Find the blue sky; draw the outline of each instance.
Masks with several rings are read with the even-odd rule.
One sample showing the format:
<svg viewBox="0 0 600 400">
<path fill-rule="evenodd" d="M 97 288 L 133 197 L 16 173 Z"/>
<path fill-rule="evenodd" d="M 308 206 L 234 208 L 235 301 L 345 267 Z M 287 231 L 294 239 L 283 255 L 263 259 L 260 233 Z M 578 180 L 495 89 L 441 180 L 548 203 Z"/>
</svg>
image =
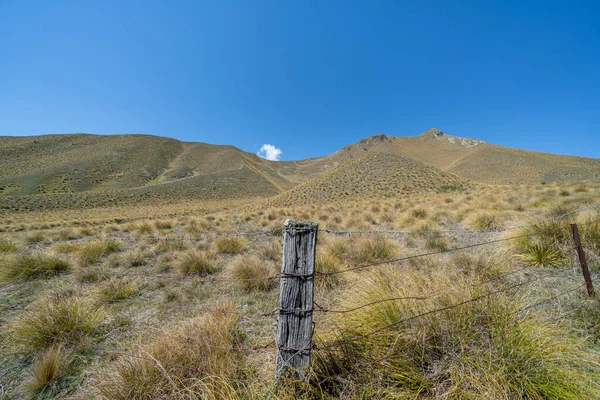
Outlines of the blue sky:
<svg viewBox="0 0 600 400">
<path fill-rule="evenodd" d="M 371 134 L 414 135 L 434 126 L 448 133 L 512 147 L 600 158 L 600 1 L 366 1 L 306 0 L 124 1 L 50 1 L 0 0 L 0 135 L 27 135 L 49 133 L 148 133 L 191 141 L 230 144 L 254 153 L 265 143 L 281 148 L 283 160 L 325 155 Z"/>
</svg>

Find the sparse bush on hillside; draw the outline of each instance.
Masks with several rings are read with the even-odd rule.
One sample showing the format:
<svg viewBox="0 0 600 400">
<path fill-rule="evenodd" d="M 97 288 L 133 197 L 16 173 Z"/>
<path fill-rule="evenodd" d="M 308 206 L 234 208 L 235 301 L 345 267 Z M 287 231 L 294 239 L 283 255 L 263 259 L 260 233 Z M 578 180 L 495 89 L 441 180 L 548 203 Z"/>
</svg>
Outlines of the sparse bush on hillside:
<svg viewBox="0 0 600 400">
<path fill-rule="evenodd" d="M 468 225 L 471 229 L 484 230 L 489 230 L 502 229 L 504 226 L 504 221 L 502 215 L 495 213 L 492 211 L 486 211 L 484 212 L 478 212 L 471 215 L 467 217 L 467 221 Z"/>
<path fill-rule="evenodd" d="M 79 257 L 80 263 L 85 266 L 86 265 L 92 265 L 98 263 L 105 257 L 120 250 L 120 243 L 113 241 L 103 242 L 89 243 L 82 245 L 77 248 L 76 253 Z"/>
<path fill-rule="evenodd" d="M 346 280 L 345 274 L 340 272 L 348 266 L 336 255 L 329 251 L 323 251 L 317 253 L 315 265 L 315 271 L 317 274 L 315 281 L 316 288 L 320 290 L 330 290 L 339 286 Z"/>
<path fill-rule="evenodd" d="M 0 243 L 0 253 L 8 253 L 15 252 L 19 250 L 19 246 L 15 245 L 16 244 L 4 243 Z"/>
</svg>

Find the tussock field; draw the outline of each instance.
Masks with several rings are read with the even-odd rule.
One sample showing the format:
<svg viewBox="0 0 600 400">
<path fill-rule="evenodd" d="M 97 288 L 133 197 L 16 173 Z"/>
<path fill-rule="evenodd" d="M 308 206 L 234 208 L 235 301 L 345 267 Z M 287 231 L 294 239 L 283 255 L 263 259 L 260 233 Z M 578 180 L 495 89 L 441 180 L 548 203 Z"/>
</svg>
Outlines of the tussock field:
<svg viewBox="0 0 600 400">
<path fill-rule="evenodd" d="M 494 186 L 475 185 L 451 174 L 420 174 L 420 179 L 446 179 L 451 190 L 400 194 L 367 192 L 337 199 L 328 194 L 313 202 L 290 197 L 222 202 L 169 201 L 169 205 L 145 203 L 138 207 L 120 204 L 78 209 L 22 211 L 2 214 L 0 233 L 0 380 L 5 398 L 18 399 L 265 399 L 369 398 L 392 399 L 600 399 L 600 302 L 586 293 L 569 225 L 577 222 L 593 279 L 597 281 L 600 261 L 600 186 L 594 183 Z M 274 387 L 275 365 L 274 326 L 277 314 L 282 245 L 280 229 L 287 218 L 317 222 L 324 231 L 318 232 L 315 286 L 314 341 L 311 364 L 304 381 L 286 375 Z M 330 172 L 338 183 L 355 176 L 351 165 L 370 161 L 363 157 Z M 386 155 L 383 164 L 409 161 Z M 312 190 L 318 190 L 321 180 L 308 180 Z"/>
</svg>

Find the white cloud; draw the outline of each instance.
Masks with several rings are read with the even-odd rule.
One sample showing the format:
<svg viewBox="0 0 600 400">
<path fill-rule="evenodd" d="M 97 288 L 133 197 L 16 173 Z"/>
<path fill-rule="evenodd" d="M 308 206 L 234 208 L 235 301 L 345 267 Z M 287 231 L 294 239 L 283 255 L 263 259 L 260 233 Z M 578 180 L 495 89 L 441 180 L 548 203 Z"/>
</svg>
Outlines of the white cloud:
<svg viewBox="0 0 600 400">
<path fill-rule="evenodd" d="M 282 150 L 270 144 L 263 144 L 263 145 L 257 153 L 258 156 L 265 159 L 274 161 L 278 161 L 280 159 L 282 152 Z"/>
</svg>

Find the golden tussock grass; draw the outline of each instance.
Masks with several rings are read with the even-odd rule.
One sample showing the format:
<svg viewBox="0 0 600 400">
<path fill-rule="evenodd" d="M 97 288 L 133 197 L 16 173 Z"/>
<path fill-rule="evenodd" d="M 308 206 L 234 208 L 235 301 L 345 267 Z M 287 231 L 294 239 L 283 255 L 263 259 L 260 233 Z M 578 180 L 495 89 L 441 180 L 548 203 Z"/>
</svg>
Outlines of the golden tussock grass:
<svg viewBox="0 0 600 400">
<path fill-rule="evenodd" d="M 218 313 L 211 313 L 201 317 L 185 321 L 172 331 L 166 331 L 155 334 L 153 339 L 140 341 L 128 348 L 127 353 L 132 348 L 135 357 L 119 356 L 103 367 L 95 378 L 95 387 L 101 398 L 116 400 L 152 398 L 187 399 L 217 399 L 242 397 L 237 393 L 241 385 L 236 380 L 240 375 L 240 353 L 234 349 L 240 342 L 237 325 L 238 317 L 232 314 Z M 235 307 L 230 303 L 218 306 L 227 311 L 232 311 Z"/>
<path fill-rule="evenodd" d="M 93 334 L 107 315 L 103 308 L 88 299 L 74 296 L 58 296 L 40 300 L 32 305 L 30 309 L 21 314 L 9 325 L 8 330 L 11 342 L 28 346 L 34 348 L 44 348 L 56 343 L 72 344 L 80 341 L 87 336 Z"/>
<path fill-rule="evenodd" d="M 111 302 L 115 302 L 123 300 L 138 294 L 141 286 L 140 282 L 137 278 L 133 279 L 129 278 L 120 278 L 114 277 L 102 283 L 102 284 L 99 288 L 99 297 L 102 301 Z"/>
<path fill-rule="evenodd" d="M 273 289 L 277 284 L 277 280 L 272 278 L 277 277 L 278 267 L 274 262 L 265 260 L 255 256 L 251 256 L 239 255 L 228 266 L 228 276 L 235 281 L 235 285 L 248 291 L 255 290 L 267 291 Z"/>
<path fill-rule="evenodd" d="M 29 253 L 10 255 L 0 260 L 0 279 L 4 281 L 12 281 L 19 280 L 23 281 L 54 276 L 67 271 L 71 268 L 71 262 L 56 255 L 42 252 L 36 251 Z"/>
<path fill-rule="evenodd" d="M 217 239 L 213 242 L 215 251 L 219 253 L 226 254 L 239 254 L 247 248 L 247 241 L 242 237 L 223 237 Z"/>
<path fill-rule="evenodd" d="M 333 398 L 342 395 L 354 398 L 471 398 L 475 399 L 550 398 L 572 399 L 595 398 L 600 395 L 598 354 L 585 346 L 585 342 L 564 332 L 559 325 L 517 313 L 522 302 L 506 294 L 490 296 L 484 301 L 476 301 L 417 318 L 412 318 L 432 310 L 446 308 L 479 296 L 496 287 L 472 286 L 482 279 L 476 272 L 481 268 L 482 259 L 470 260 L 463 256 L 453 261 L 463 266 L 459 271 L 450 264 L 437 263 L 437 269 L 400 272 L 396 269 L 390 268 L 363 274 L 360 279 L 362 284 L 349 289 L 343 303 L 350 307 L 389 298 L 408 298 L 404 300 L 382 302 L 336 318 L 337 333 L 322 339 L 325 344 L 351 340 L 333 350 L 316 351 L 311 379 L 314 391 L 325 393 Z M 441 292 L 426 301 L 410 299 Z M 378 329 L 384 329 L 383 333 L 361 337 Z M 499 263 L 485 266 L 498 272 Z M 377 361 L 381 356 L 386 361 Z"/>
<path fill-rule="evenodd" d="M 217 271 L 218 267 L 218 263 L 214 254 L 209 251 L 203 251 L 191 250 L 182 254 L 175 266 L 182 273 L 186 275 L 196 274 L 202 276 L 211 274 Z"/>
<path fill-rule="evenodd" d="M 40 391 L 61 378 L 68 361 L 68 355 L 62 344 L 56 344 L 58 345 L 53 345 L 43 352 L 41 356 L 33 363 L 33 379 L 26 384 L 27 389 L 35 393 Z"/>
</svg>

